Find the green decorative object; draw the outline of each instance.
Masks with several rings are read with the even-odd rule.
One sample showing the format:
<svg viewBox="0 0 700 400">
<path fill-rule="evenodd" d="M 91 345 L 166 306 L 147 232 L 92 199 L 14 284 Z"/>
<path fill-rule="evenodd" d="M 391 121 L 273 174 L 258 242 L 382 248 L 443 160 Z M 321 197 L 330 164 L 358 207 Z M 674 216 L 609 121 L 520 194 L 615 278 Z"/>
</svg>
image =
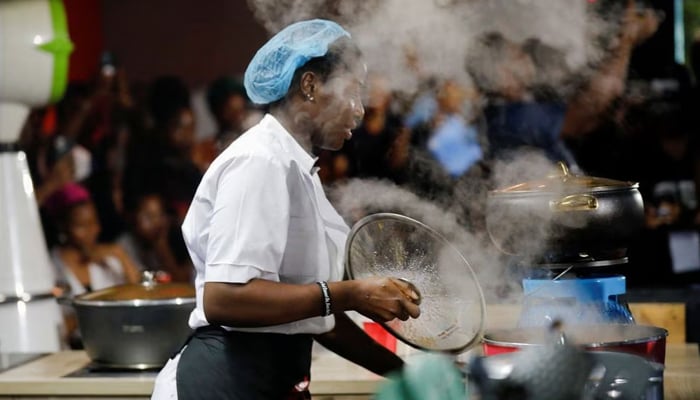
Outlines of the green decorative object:
<svg viewBox="0 0 700 400">
<path fill-rule="evenodd" d="M 50 97 L 50 102 L 56 102 L 61 98 L 66 88 L 68 79 L 68 74 L 69 56 L 73 50 L 73 44 L 70 39 L 67 26 L 67 20 L 64 6 L 61 0 L 49 0 L 49 4 L 53 28 L 53 39 L 37 46 L 41 50 L 50 53 L 54 56 L 54 70 L 53 79 Z"/>
</svg>

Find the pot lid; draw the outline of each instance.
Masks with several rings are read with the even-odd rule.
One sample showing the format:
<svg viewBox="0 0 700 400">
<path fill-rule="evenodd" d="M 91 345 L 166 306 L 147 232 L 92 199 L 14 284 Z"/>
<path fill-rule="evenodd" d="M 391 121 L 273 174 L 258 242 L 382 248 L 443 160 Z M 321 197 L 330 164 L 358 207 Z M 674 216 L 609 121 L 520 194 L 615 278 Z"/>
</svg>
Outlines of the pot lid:
<svg viewBox="0 0 700 400">
<path fill-rule="evenodd" d="M 417 288 L 421 295 L 421 314 L 418 318 L 402 321 L 397 319 L 380 324 L 390 333 L 407 344 L 419 349 L 457 353 L 463 351 L 479 341 L 483 330 L 485 308 L 483 295 L 475 274 L 466 260 L 455 247 L 436 231 L 420 222 L 405 216 L 391 213 L 380 213 L 364 217 L 353 226 L 346 244 L 346 269 L 352 280 L 376 276 L 391 277 L 408 280 Z"/>
<path fill-rule="evenodd" d="M 528 182 L 521 183 L 504 188 L 492 191 L 493 194 L 508 194 L 542 192 L 551 192 L 558 193 L 588 191 L 586 192 L 633 189 L 638 187 L 638 183 L 605 178 L 572 174 L 563 162 L 558 162 L 558 171 L 542 179 Z"/>
<path fill-rule="evenodd" d="M 144 300 L 164 300 L 180 298 L 195 298 L 195 289 L 192 285 L 184 283 L 159 283 L 154 280 L 152 273 L 145 271 L 143 277 L 143 281 L 139 284 L 130 284 L 118 285 L 76 296 L 75 300 L 86 301 L 114 302 L 121 301 Z"/>
</svg>

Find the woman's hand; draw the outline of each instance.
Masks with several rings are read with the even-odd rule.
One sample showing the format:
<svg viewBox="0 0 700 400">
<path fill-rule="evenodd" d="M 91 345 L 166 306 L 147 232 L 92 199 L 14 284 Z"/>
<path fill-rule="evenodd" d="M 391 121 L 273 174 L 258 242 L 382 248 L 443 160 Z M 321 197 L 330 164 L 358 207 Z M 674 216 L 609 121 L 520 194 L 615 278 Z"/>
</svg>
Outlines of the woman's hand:
<svg viewBox="0 0 700 400">
<path fill-rule="evenodd" d="M 414 289 L 410 283 L 396 278 L 377 278 L 360 279 L 355 281 L 356 288 L 353 292 L 353 298 L 351 301 L 352 308 L 356 311 L 378 322 L 385 322 L 397 318 L 403 321 L 409 318 L 417 318 L 420 314 L 420 294 Z"/>
</svg>

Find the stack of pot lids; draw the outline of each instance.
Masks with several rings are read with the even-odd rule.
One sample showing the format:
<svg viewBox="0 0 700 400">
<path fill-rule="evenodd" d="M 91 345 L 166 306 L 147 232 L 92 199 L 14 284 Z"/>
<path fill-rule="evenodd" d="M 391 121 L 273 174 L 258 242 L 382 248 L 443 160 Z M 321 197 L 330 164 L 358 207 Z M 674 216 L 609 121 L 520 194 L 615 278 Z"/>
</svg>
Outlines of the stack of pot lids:
<svg viewBox="0 0 700 400">
<path fill-rule="evenodd" d="M 380 213 L 364 217 L 353 226 L 346 244 L 346 269 L 352 280 L 373 277 L 391 277 L 408 280 L 421 292 L 421 314 L 418 318 L 401 321 L 397 319 L 382 324 L 384 328 L 399 339 L 412 346 L 421 349 L 456 353 L 467 349 L 482 337 L 484 318 L 484 298 L 479 284 L 469 264 L 454 246 L 435 230 L 409 217 L 388 213 Z"/>
</svg>

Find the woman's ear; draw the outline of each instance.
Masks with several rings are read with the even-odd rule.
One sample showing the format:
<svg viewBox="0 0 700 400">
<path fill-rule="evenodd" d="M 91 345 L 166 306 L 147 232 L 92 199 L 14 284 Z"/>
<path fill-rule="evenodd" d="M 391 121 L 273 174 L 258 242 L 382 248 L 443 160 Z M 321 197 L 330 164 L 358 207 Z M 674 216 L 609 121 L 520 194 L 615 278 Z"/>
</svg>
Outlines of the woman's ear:
<svg viewBox="0 0 700 400">
<path fill-rule="evenodd" d="M 317 76 L 314 72 L 308 71 L 303 73 L 300 82 L 300 86 L 301 94 L 306 101 L 314 102 L 316 94 L 316 88 L 318 80 Z"/>
</svg>

